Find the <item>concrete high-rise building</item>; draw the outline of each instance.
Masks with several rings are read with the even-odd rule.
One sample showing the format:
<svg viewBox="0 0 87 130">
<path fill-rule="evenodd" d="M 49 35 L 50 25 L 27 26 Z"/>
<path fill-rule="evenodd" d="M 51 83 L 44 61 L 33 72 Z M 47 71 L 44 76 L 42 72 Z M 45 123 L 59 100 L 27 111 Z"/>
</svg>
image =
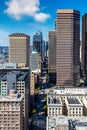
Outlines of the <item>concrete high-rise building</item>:
<svg viewBox="0 0 87 130">
<path fill-rule="evenodd" d="M 82 21 L 82 70 L 85 72 L 83 73 L 87 73 L 87 14 L 85 14 L 84 16 L 83 14 Z"/>
<path fill-rule="evenodd" d="M 30 88 L 30 81 L 29 77 L 30 77 L 29 69 L 20 69 L 16 70 L 18 69 L 13 69 L 13 72 L 11 69 L 10 72 L 6 70 L 4 71 L 3 69 L 0 75 L 1 91 L 1 96 L 6 97 L 7 97 L 10 91 L 10 89 L 13 89 L 22 95 L 23 95 L 23 114 L 22 112 L 23 116 L 23 124 L 22 122 L 23 126 L 23 130 L 26 130 L 28 124 L 27 120 L 28 122 L 29 114 L 29 104 Z"/>
<path fill-rule="evenodd" d="M 0 100 L 0 130 L 13 130 L 11 129 L 16 130 L 24 130 L 23 127 L 23 96 L 17 93 L 16 94 L 14 90 L 10 90 L 10 92 L 9 96 L 3 98 L 1 95 Z"/>
<path fill-rule="evenodd" d="M 9 62 L 12 63 L 17 63 L 19 67 L 29 67 L 29 63 L 30 51 L 30 37 L 28 35 L 21 33 L 16 33 L 9 35 Z"/>
<path fill-rule="evenodd" d="M 59 87 L 64 86 L 62 87 L 71 86 L 77 86 L 79 84 L 80 64 L 80 12 L 75 10 L 58 10 L 57 13 L 57 26 L 58 24 L 57 32 L 57 36 L 56 53 L 56 63 L 57 79 L 57 86 Z"/>
<path fill-rule="evenodd" d="M 43 39 L 42 32 L 38 31 L 33 37 L 33 51 L 38 52 L 42 57 L 42 45 Z"/>
<path fill-rule="evenodd" d="M 48 64 L 49 80 L 49 82 L 57 83 L 56 82 L 56 37 L 57 31 L 56 30 L 54 31 L 49 31 L 49 42 L 48 47 L 49 45 L 49 51 Z"/>
</svg>

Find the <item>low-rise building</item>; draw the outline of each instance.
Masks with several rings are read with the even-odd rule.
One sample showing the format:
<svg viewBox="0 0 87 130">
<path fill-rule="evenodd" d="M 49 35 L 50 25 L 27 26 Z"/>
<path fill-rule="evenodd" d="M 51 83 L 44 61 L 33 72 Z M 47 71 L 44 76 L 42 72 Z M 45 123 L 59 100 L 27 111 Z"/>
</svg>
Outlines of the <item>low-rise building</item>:
<svg viewBox="0 0 87 130">
<path fill-rule="evenodd" d="M 66 105 L 66 107 L 67 111 L 66 109 L 66 114 L 69 118 L 73 119 L 71 118 L 77 118 L 81 116 L 83 116 L 83 105 L 80 100 L 79 98 L 75 97 L 68 97 L 65 99 Z"/>
<path fill-rule="evenodd" d="M 48 116 L 47 119 L 47 130 L 69 130 L 69 125 L 68 118 L 64 116 L 59 116 L 55 117 L 57 116 L 53 117 Z"/>
<path fill-rule="evenodd" d="M 49 112 L 49 105 L 50 107 L 50 111 L 52 107 L 52 111 L 55 107 L 55 103 L 54 102 L 51 106 L 50 103 L 48 101 L 49 97 L 56 98 L 54 97 L 59 98 L 60 98 L 62 103 L 62 115 L 65 115 L 71 118 L 74 118 L 80 116 L 84 116 L 82 115 L 86 116 L 87 115 L 86 113 L 87 109 L 86 105 L 87 106 L 86 104 L 87 100 L 86 102 L 87 96 L 87 89 L 86 87 L 80 88 L 82 87 L 78 87 L 74 88 L 55 88 L 51 90 L 48 91 L 47 98 L 47 104 L 48 108 L 47 108 Z M 54 113 L 51 113 L 52 116 L 54 116 Z M 58 103 L 56 103 L 56 106 L 60 104 Z M 69 102 L 71 101 L 72 103 Z M 49 116 L 49 113 L 48 114 Z"/>
<path fill-rule="evenodd" d="M 73 119 L 73 120 L 67 118 L 69 117 L 66 116 L 48 116 L 47 119 L 47 129 L 45 130 L 87 130 L 87 117 L 83 116 L 84 117 L 78 117 L 77 119 Z"/>
<path fill-rule="evenodd" d="M 64 114 L 62 113 L 62 109 L 63 107 L 61 99 L 59 97 L 55 97 L 49 96 L 47 101 L 48 105 L 48 112 L 47 110 L 48 114 L 48 115 L 52 116 L 56 116 Z M 54 106 L 54 104 L 55 104 L 55 105 Z"/>
</svg>

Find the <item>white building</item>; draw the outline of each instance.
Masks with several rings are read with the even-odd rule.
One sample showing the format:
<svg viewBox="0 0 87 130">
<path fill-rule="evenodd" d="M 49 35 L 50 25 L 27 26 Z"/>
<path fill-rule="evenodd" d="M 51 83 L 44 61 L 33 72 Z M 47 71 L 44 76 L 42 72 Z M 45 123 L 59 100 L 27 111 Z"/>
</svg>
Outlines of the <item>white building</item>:
<svg viewBox="0 0 87 130">
<path fill-rule="evenodd" d="M 54 114 L 56 106 L 58 107 L 60 105 L 58 101 L 58 103 L 56 102 L 57 103 L 53 102 L 54 103 L 50 104 L 49 100 L 51 100 L 51 97 L 53 99 L 57 98 L 55 99 L 60 99 L 62 103 L 61 106 L 62 111 L 61 115 L 65 115 L 69 117 L 70 118 L 75 118 L 81 116 L 86 115 L 87 108 L 86 106 L 87 100 L 86 102 L 87 96 L 87 88 L 83 87 L 85 88 L 75 87 L 77 88 L 56 88 L 52 90 L 49 90 L 47 96 L 47 101 L 48 111 L 48 115 L 49 115 L 53 116 L 57 114 L 55 112 Z M 50 109 L 51 113 L 50 115 L 49 111 Z M 53 114 L 52 112 L 53 111 Z"/>
</svg>

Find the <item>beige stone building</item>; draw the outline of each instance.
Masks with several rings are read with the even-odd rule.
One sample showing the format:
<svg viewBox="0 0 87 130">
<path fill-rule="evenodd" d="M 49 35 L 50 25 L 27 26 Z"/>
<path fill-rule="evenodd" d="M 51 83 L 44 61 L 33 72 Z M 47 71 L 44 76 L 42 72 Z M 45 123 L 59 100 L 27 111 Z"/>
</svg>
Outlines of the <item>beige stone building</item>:
<svg viewBox="0 0 87 130">
<path fill-rule="evenodd" d="M 51 111 L 52 110 L 55 110 L 55 107 L 60 105 L 58 104 L 60 103 L 55 102 L 57 103 L 53 102 L 51 106 L 49 100 L 57 98 L 55 99 L 61 99 L 62 104 L 61 106 L 62 110 L 62 114 L 60 115 L 64 115 L 69 117 L 70 118 L 77 118 L 82 116 L 86 116 L 87 114 L 86 115 L 87 109 L 87 104 L 86 106 L 87 102 L 87 88 L 83 87 L 84 88 L 79 87 L 73 88 L 69 87 L 71 88 L 56 88 L 48 91 L 47 98 L 48 114 L 48 115 L 52 116 L 56 115 L 55 116 L 57 115 L 58 117 L 59 113 L 55 114 L 51 112 L 51 115 L 49 112 L 49 107 Z"/>
<path fill-rule="evenodd" d="M 30 59 L 29 61 L 30 53 L 30 37 L 25 34 L 19 33 L 16 33 L 9 35 L 9 62 L 12 63 L 17 63 L 18 65 L 18 67 L 29 67 Z"/>
<path fill-rule="evenodd" d="M 1 95 L 0 100 L 0 130 L 24 130 L 23 127 L 23 96 L 22 96 L 17 93 L 16 94 L 14 90 L 10 90 L 10 92 L 9 96 L 5 97 L 2 97 Z"/>
<path fill-rule="evenodd" d="M 56 116 L 61 115 L 63 114 L 62 109 L 63 107 L 61 99 L 59 97 L 55 97 L 49 96 L 48 99 L 48 103 L 47 101 L 48 105 L 48 112 L 47 110 L 48 115 L 52 116 Z M 55 104 L 55 105 L 54 106 L 54 104 Z"/>
<path fill-rule="evenodd" d="M 1 83 L 1 95 L 4 97 L 8 96 L 10 89 L 14 89 L 19 93 L 22 95 L 23 95 L 23 124 L 22 122 L 23 126 L 23 130 L 26 130 L 28 124 L 29 112 L 29 101 L 30 91 L 29 93 L 30 85 L 29 74 L 29 70 L 25 71 L 21 69 L 22 70 L 17 70 L 10 72 L 4 72 L 4 74 L 2 74 Z"/>
<path fill-rule="evenodd" d="M 66 105 L 66 114 L 69 118 L 73 119 L 71 118 L 77 118 L 83 116 L 83 105 L 80 100 L 79 98 L 75 97 L 68 97 L 65 99 Z"/>
</svg>

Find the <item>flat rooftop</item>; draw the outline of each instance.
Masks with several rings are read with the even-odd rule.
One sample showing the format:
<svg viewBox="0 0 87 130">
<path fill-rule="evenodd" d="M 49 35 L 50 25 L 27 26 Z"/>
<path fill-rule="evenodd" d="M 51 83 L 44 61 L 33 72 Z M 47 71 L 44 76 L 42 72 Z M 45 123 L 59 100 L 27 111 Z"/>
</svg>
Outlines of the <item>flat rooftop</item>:
<svg viewBox="0 0 87 130">
<path fill-rule="evenodd" d="M 7 77 L 11 75 L 15 75 L 17 79 L 17 81 L 25 81 L 26 78 L 28 74 L 28 72 L 18 71 L 11 71 L 13 72 L 9 72 L 1 74 L 0 75 L 0 80 L 3 81 L 7 81 Z"/>
<path fill-rule="evenodd" d="M 80 14 L 80 11 L 71 9 L 61 9 L 56 11 L 58 12 L 56 13 L 66 13 L 64 14 L 69 13 L 73 13 Z"/>
<path fill-rule="evenodd" d="M 6 96 L 7 97 L 0 96 L 0 102 L 20 102 L 23 98 L 23 96 L 21 95 L 17 95 L 17 96 L 13 98 L 14 97 Z"/>
<path fill-rule="evenodd" d="M 56 116 L 52 117 L 48 116 L 47 118 L 48 124 L 48 130 L 55 130 L 58 125 L 64 125 L 69 126 L 68 118 L 64 116 L 62 116 L 54 117 Z"/>
<path fill-rule="evenodd" d="M 67 98 L 68 104 L 81 104 L 79 100 L 77 99 L 79 98 L 68 98 L 70 97 Z"/>
<path fill-rule="evenodd" d="M 48 97 L 48 104 L 61 104 L 61 102 L 60 98 L 50 97 Z"/>
<path fill-rule="evenodd" d="M 75 127 L 80 127 L 81 129 L 82 130 L 83 130 L 83 126 L 84 127 L 86 128 L 85 130 L 87 130 L 87 122 L 87 117 L 83 117 L 79 118 L 79 119 L 72 122 Z"/>
</svg>

